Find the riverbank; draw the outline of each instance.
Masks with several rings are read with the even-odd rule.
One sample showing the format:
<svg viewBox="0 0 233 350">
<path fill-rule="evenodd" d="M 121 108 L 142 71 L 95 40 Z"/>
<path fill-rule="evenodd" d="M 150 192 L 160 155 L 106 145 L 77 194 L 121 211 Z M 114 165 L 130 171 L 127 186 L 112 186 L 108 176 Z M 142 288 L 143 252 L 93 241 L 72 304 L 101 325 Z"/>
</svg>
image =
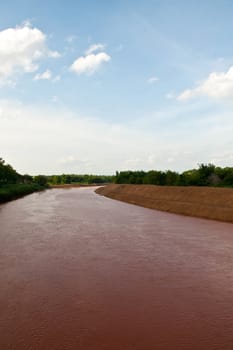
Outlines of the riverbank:
<svg viewBox="0 0 233 350">
<path fill-rule="evenodd" d="M 233 222 L 233 188 L 227 188 L 195 187 L 169 186 L 141 185 L 128 185 L 113 184 L 96 189 L 96 193 L 110 198 L 137 205 L 149 208 L 173 213 L 222 221 Z"/>
<path fill-rule="evenodd" d="M 88 187 L 92 187 L 101 186 L 99 185 L 104 186 L 108 184 L 78 184 L 72 183 L 74 184 L 64 184 L 50 185 L 50 188 L 56 188 L 60 189 L 71 188 Z"/>
<path fill-rule="evenodd" d="M 44 190 L 46 187 L 38 185 L 39 184 L 7 184 L 9 185 L 4 185 L 0 186 L 0 203 L 3 203 L 19 198 L 32 193 Z"/>
</svg>

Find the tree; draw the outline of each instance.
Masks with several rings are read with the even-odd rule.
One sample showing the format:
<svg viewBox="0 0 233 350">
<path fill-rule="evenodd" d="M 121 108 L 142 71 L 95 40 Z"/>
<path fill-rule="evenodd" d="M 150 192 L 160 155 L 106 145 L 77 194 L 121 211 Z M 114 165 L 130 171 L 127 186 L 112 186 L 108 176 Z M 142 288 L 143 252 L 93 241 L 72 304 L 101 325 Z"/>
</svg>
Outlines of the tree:
<svg viewBox="0 0 233 350">
<path fill-rule="evenodd" d="M 34 182 L 40 185 L 41 186 L 46 186 L 47 184 L 47 177 L 43 175 L 39 175 L 34 177 Z"/>
<path fill-rule="evenodd" d="M 11 165 L 5 163 L 5 162 L 1 157 L 0 159 L 0 184 L 8 184 L 12 183 L 13 184 L 19 181 L 21 176 L 15 171 Z"/>
</svg>

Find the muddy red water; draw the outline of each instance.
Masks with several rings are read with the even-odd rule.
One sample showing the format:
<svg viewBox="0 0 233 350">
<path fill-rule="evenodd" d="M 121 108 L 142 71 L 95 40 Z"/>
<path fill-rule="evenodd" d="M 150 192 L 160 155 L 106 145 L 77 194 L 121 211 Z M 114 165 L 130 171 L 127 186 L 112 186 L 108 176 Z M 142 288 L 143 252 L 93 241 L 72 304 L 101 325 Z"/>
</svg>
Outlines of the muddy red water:
<svg viewBox="0 0 233 350">
<path fill-rule="evenodd" d="M 151 210 L 112 200 L 95 194 L 93 187 L 79 189 L 55 189 L 31 195 L 19 200 L 0 206 L 0 350 L 111 350 L 210 349 L 233 349 L 233 225 L 201 219 L 180 216 Z"/>
</svg>

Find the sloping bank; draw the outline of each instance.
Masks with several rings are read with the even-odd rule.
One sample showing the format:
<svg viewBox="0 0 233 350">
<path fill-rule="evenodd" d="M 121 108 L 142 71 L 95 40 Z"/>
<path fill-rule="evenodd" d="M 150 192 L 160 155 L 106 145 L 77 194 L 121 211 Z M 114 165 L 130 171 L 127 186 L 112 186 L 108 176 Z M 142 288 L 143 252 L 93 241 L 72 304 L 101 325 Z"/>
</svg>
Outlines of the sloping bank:
<svg viewBox="0 0 233 350">
<path fill-rule="evenodd" d="M 97 188 L 96 193 L 111 198 L 145 207 L 179 214 L 218 220 L 222 221 L 233 222 L 233 188 L 227 188 L 196 187 L 166 186 L 144 185 L 124 185 L 112 184 L 98 189 Z"/>
<path fill-rule="evenodd" d="M 3 203 L 20 198 L 31 193 L 41 191 L 46 189 L 48 187 L 42 186 L 38 184 L 7 184 L 9 185 L 0 186 L 0 204 Z"/>
</svg>

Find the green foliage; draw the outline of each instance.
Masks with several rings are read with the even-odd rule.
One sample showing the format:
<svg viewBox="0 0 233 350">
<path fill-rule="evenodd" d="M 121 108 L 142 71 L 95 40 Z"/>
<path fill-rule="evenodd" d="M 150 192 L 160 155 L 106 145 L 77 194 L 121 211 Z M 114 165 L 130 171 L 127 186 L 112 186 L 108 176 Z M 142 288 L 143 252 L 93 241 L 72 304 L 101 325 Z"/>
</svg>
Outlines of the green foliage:
<svg viewBox="0 0 233 350">
<path fill-rule="evenodd" d="M 16 183 L 20 181 L 21 176 L 13 169 L 11 165 L 5 163 L 5 162 L 1 157 L 0 159 L 0 185 L 6 184 L 9 183 Z"/>
<path fill-rule="evenodd" d="M 147 172 L 143 171 L 124 171 L 116 172 L 116 176 L 98 175 L 90 175 L 86 174 L 82 175 L 73 174 L 51 175 L 52 176 L 39 175 L 33 177 L 27 174 L 21 175 L 16 172 L 11 165 L 6 164 L 4 160 L 0 157 L 0 202 L 2 202 L 16 198 L 26 194 L 46 188 L 49 184 L 53 185 L 66 184 L 105 184 L 114 182 L 118 184 L 146 184 L 176 186 L 212 186 L 233 187 L 233 167 L 220 168 L 212 164 L 199 164 L 198 169 L 187 170 L 180 174 L 171 170 L 161 171 L 151 170 Z"/>
<path fill-rule="evenodd" d="M 28 184 L 33 182 L 33 177 L 27 174 L 26 174 L 22 176 L 21 175 L 21 179 L 23 183 Z"/>
<path fill-rule="evenodd" d="M 47 186 L 47 177 L 43 175 L 37 175 L 39 176 L 34 176 L 33 181 L 37 184 L 41 186 Z"/>
<path fill-rule="evenodd" d="M 8 184 L 6 185 L 2 185 L 0 188 L 0 203 L 4 203 L 4 202 L 12 200 L 37 191 L 43 190 L 45 188 L 43 187 L 42 187 L 37 184 Z"/>
<path fill-rule="evenodd" d="M 5 161 L 0 157 L 0 203 L 1 203 L 23 196 L 36 191 L 43 190 L 47 184 L 47 180 L 45 176 L 40 176 L 36 177 L 36 180 L 31 176 L 27 174 L 23 175 L 18 174 L 12 167 L 11 165 L 5 163 Z"/>
<path fill-rule="evenodd" d="M 198 169 L 194 169 L 186 171 L 180 174 L 176 172 L 168 170 L 166 171 L 161 171 L 151 170 L 147 172 L 141 171 L 126 171 L 116 172 L 115 183 L 120 184 L 146 184 L 174 186 L 214 186 L 233 187 L 233 168 L 229 167 L 225 168 L 217 167 L 212 164 L 200 164 Z"/>
<path fill-rule="evenodd" d="M 115 177 L 114 176 L 100 175 L 92 175 L 84 174 L 86 175 L 68 174 L 64 174 L 60 175 L 56 175 L 46 176 L 47 181 L 50 185 L 71 184 L 100 184 L 111 183 L 113 182 Z"/>
</svg>

